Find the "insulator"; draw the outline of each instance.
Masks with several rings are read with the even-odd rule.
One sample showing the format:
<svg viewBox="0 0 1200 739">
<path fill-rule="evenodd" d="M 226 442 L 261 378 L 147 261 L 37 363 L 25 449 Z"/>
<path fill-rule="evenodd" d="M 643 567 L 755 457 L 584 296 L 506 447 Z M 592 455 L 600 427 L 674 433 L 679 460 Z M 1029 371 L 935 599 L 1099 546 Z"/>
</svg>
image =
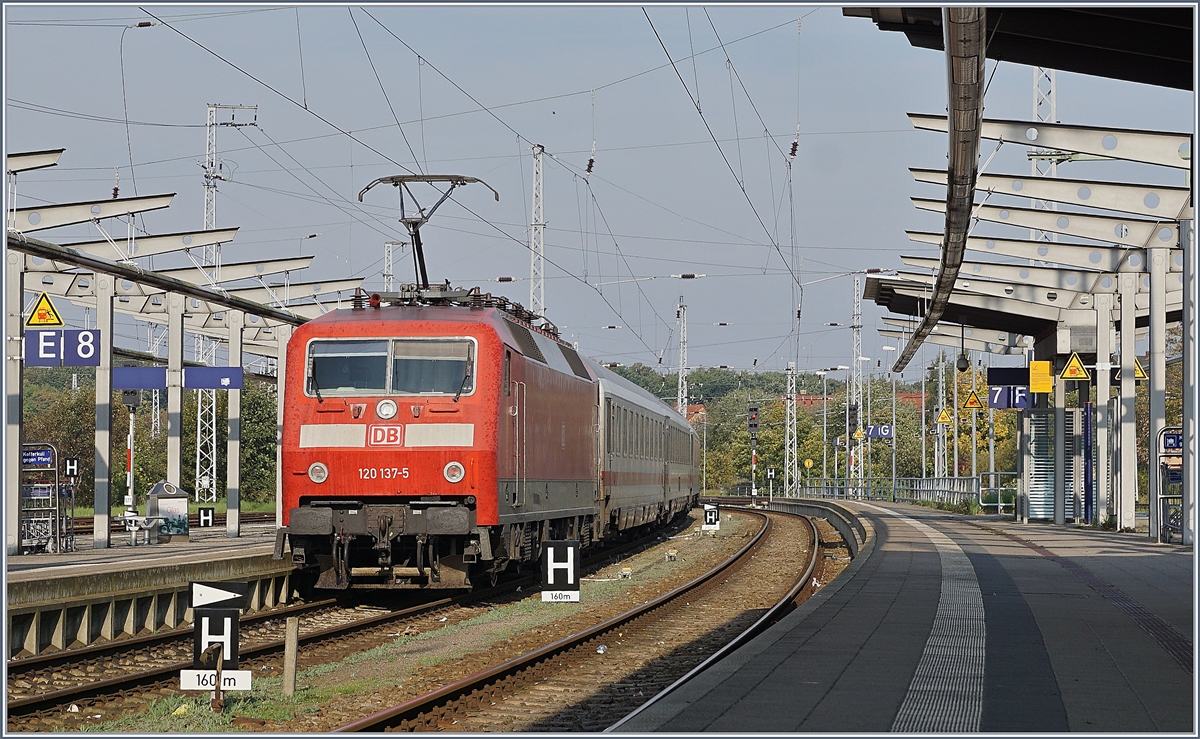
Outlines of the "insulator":
<svg viewBox="0 0 1200 739">
<path fill-rule="evenodd" d="M 118 199 L 119 188 L 118 186 L 114 186 L 112 193 L 112 198 L 115 199 L 113 200 Z"/>
<path fill-rule="evenodd" d="M 149 21 L 143 21 L 136 24 L 138 28 L 150 27 L 154 25 L 154 23 Z"/>
<path fill-rule="evenodd" d="M 798 148 L 798 141 L 793 141 L 791 147 L 790 156 L 794 158 L 796 156 Z"/>
<path fill-rule="evenodd" d="M 595 160 L 594 157 L 590 157 L 587 164 L 586 170 L 585 174 L 589 174 L 592 172 Z"/>
</svg>

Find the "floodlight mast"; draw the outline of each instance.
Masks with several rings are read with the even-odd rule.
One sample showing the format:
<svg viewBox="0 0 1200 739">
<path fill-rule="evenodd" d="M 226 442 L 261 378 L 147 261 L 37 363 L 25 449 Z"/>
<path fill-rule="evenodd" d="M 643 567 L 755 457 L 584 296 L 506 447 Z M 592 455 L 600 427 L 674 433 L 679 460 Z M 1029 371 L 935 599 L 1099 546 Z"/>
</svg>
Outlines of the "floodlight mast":
<svg viewBox="0 0 1200 739">
<path fill-rule="evenodd" d="M 419 232 L 421 227 L 429 220 L 440 205 L 447 200 L 455 188 L 471 183 L 480 183 L 492 191 L 498 203 L 499 199 L 498 192 L 478 178 L 456 175 L 419 175 L 409 174 L 385 177 L 374 180 L 358 194 L 358 199 L 361 203 L 365 194 L 376 185 L 383 183 L 390 184 L 399 189 L 400 222 L 404 224 L 412 240 L 415 264 L 416 282 L 421 290 L 428 290 L 430 286 L 427 274 L 422 244 Z M 407 185 L 414 182 L 436 183 L 441 182 L 449 183 L 449 187 L 437 202 L 427 211 L 421 207 Z M 406 191 L 417 209 L 416 215 L 408 215 L 405 210 L 405 200 L 404 195 Z"/>
</svg>

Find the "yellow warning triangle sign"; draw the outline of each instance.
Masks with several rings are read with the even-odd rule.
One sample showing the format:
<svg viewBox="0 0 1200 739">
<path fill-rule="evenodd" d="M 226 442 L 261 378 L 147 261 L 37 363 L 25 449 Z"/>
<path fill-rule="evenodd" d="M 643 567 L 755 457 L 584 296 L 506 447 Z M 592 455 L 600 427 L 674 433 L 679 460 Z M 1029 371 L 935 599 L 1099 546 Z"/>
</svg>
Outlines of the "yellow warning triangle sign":
<svg viewBox="0 0 1200 739">
<path fill-rule="evenodd" d="M 936 423 L 943 424 L 949 424 L 953 422 L 952 418 L 948 413 L 946 409 L 943 409 L 937 419 Z"/>
<path fill-rule="evenodd" d="M 1085 381 L 1090 381 L 1091 377 L 1089 373 L 1080 360 L 1078 353 L 1072 353 L 1068 361 L 1060 375 L 1060 379 L 1066 380 Z"/>
<path fill-rule="evenodd" d="M 963 409 L 983 409 L 985 406 L 975 391 L 971 391 L 969 394 L 967 399 L 963 405 Z"/>
<path fill-rule="evenodd" d="M 1148 379 L 1148 375 L 1145 371 L 1139 360 L 1135 356 L 1135 380 L 1144 380 Z"/>
<path fill-rule="evenodd" d="M 861 427 L 854 433 L 854 438 L 860 440 L 866 437 Z"/>
<path fill-rule="evenodd" d="M 1145 371 L 1139 360 L 1135 356 L 1135 381 L 1148 379 L 1148 375 Z M 1121 377 L 1121 371 L 1118 367 L 1115 374 L 1114 379 L 1119 380 Z"/>
<path fill-rule="evenodd" d="M 64 322 L 46 292 L 41 292 L 30 314 L 25 323 L 25 327 L 64 327 Z"/>
</svg>

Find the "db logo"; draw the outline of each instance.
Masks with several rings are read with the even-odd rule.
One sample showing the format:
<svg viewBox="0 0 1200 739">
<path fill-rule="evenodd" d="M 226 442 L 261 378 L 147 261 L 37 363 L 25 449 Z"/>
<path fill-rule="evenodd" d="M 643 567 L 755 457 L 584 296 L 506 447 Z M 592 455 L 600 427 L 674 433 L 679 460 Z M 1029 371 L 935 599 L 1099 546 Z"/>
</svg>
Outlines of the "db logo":
<svg viewBox="0 0 1200 739">
<path fill-rule="evenodd" d="M 369 445 L 376 446 L 398 446 L 402 445 L 402 426 L 377 426 L 369 426 Z"/>
</svg>

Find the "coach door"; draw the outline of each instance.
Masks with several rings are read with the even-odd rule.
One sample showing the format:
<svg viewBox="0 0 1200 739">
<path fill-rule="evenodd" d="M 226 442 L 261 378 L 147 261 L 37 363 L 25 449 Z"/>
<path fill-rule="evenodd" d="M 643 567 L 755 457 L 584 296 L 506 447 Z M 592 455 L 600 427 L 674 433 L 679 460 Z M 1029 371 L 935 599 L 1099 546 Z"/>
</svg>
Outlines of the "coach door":
<svg viewBox="0 0 1200 739">
<path fill-rule="evenodd" d="M 668 453 L 668 442 L 669 418 L 663 417 L 660 422 L 659 445 L 659 456 L 662 467 L 662 485 L 664 492 L 664 501 L 669 498 L 670 488 Z"/>
</svg>

